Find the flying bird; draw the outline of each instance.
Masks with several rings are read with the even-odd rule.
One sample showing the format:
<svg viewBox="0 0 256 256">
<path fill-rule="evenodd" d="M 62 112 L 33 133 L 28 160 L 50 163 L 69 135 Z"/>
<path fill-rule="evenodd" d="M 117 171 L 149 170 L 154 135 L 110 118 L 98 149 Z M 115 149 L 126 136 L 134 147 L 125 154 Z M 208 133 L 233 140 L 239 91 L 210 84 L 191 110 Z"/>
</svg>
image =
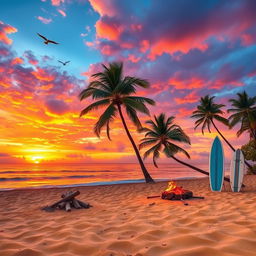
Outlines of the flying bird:
<svg viewBox="0 0 256 256">
<path fill-rule="evenodd" d="M 70 62 L 70 61 L 63 62 L 59 60 L 57 61 L 59 62 L 64 65 L 64 66 Z"/>
<path fill-rule="evenodd" d="M 44 43 L 45 44 L 51 43 L 56 44 L 60 44 L 56 42 L 48 39 L 42 35 L 38 33 L 37 32 L 38 36 L 39 36 L 45 40 Z"/>
</svg>

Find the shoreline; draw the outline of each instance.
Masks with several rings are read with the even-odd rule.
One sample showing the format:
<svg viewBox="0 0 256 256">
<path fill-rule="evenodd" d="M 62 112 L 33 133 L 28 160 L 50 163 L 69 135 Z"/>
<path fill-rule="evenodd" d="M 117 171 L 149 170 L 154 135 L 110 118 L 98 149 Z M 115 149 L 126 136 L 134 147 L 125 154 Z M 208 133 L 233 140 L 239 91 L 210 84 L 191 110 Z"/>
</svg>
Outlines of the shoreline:
<svg viewBox="0 0 256 256">
<path fill-rule="evenodd" d="M 27 187 L 7 188 L 0 188 L 0 192 L 21 190 L 22 191 L 27 190 L 31 190 L 36 189 L 34 190 L 43 189 L 58 189 L 73 188 L 97 186 L 113 185 L 132 184 L 137 184 L 144 183 L 146 184 L 144 179 L 134 179 L 132 180 L 127 180 L 107 181 L 98 182 L 86 183 L 82 183 L 70 185 L 71 184 L 65 185 L 53 185 L 35 186 Z M 167 182 L 172 180 L 177 181 L 182 180 L 186 180 L 203 179 L 208 178 L 208 176 L 202 177 L 191 176 L 189 177 L 180 177 L 169 179 L 155 179 L 156 184 L 157 183 L 162 182 Z"/>
</svg>

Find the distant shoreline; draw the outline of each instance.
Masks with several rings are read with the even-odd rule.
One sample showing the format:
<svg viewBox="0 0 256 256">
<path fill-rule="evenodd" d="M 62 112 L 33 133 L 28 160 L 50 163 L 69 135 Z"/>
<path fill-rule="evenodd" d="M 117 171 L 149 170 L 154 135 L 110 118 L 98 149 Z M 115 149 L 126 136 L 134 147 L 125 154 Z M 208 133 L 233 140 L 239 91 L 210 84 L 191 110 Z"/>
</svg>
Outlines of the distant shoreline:
<svg viewBox="0 0 256 256">
<path fill-rule="evenodd" d="M 82 187 L 89 187 L 106 186 L 117 185 L 130 184 L 134 184 L 145 183 L 144 179 L 135 179 L 131 180 L 126 180 L 108 181 L 96 182 L 86 183 L 82 183 L 71 185 L 70 184 L 66 185 L 52 185 L 38 186 L 11 188 L 0 188 L 0 192 L 15 191 L 33 190 L 48 189 L 57 189 L 70 188 L 70 189 Z M 188 180 L 203 179 L 207 178 L 207 176 L 203 177 L 195 177 L 192 176 L 188 177 L 179 177 L 171 179 L 155 179 L 155 183 L 167 182 L 171 180 L 177 180 L 175 181 L 182 180 Z"/>
</svg>

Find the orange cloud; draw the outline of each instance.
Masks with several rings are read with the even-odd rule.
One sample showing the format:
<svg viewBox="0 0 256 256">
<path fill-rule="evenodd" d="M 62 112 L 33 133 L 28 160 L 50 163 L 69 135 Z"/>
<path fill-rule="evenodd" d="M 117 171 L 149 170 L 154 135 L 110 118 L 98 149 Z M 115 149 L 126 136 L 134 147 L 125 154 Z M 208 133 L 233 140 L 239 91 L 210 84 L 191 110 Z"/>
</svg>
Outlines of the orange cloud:
<svg viewBox="0 0 256 256">
<path fill-rule="evenodd" d="M 187 117 L 191 116 L 192 112 L 192 110 L 190 109 L 183 108 L 179 108 L 178 110 L 177 117 L 181 118 L 186 117 Z"/>
<path fill-rule="evenodd" d="M 52 5 L 55 6 L 59 6 L 60 4 L 65 2 L 65 0 L 51 0 Z"/>
<path fill-rule="evenodd" d="M 24 62 L 22 58 L 17 57 L 12 60 L 12 65 L 19 64 L 23 64 L 23 62 Z"/>
<path fill-rule="evenodd" d="M 7 37 L 7 33 L 8 34 L 14 33 L 18 31 L 16 28 L 7 24 L 4 24 L 1 20 L 0 23 L 0 41 L 6 44 L 11 44 L 12 42 L 12 40 Z"/>
<path fill-rule="evenodd" d="M 104 1 L 100 0 L 89 0 L 90 3 L 94 10 L 100 14 L 102 16 L 106 15 L 111 16 L 113 16 L 117 14 L 114 3 L 108 0 Z"/>
<path fill-rule="evenodd" d="M 32 74 L 38 79 L 42 81 L 45 81 L 50 82 L 54 80 L 56 78 L 52 75 L 48 74 L 45 70 L 41 68 L 37 68 L 36 71 L 33 71 Z"/>
<path fill-rule="evenodd" d="M 206 82 L 202 79 L 198 77 L 193 77 L 183 78 L 180 73 L 177 73 L 173 76 L 175 77 L 170 78 L 168 82 L 172 85 L 177 89 L 188 89 L 201 88 L 205 86 L 206 86 Z"/>
<path fill-rule="evenodd" d="M 96 26 L 97 35 L 98 37 L 107 39 L 112 40 L 117 40 L 119 37 L 122 31 L 122 29 L 121 27 L 114 24 L 109 24 L 101 20 L 98 20 L 96 23 L 95 28 Z"/>
<path fill-rule="evenodd" d="M 158 56 L 162 55 L 164 53 L 168 53 L 172 55 L 174 53 L 178 51 L 182 52 L 182 53 L 186 54 L 192 49 L 198 49 L 202 51 L 204 51 L 208 49 L 208 45 L 204 42 L 203 38 L 197 37 L 187 37 L 179 40 L 169 39 L 171 38 L 162 39 L 160 38 L 156 43 L 152 44 L 151 48 L 150 49 L 149 59 L 153 60 Z"/>
<path fill-rule="evenodd" d="M 179 98 L 175 98 L 175 102 L 179 104 L 189 103 L 193 103 L 198 101 L 199 97 L 193 90 L 192 92 L 185 96 L 186 97 Z"/>
</svg>

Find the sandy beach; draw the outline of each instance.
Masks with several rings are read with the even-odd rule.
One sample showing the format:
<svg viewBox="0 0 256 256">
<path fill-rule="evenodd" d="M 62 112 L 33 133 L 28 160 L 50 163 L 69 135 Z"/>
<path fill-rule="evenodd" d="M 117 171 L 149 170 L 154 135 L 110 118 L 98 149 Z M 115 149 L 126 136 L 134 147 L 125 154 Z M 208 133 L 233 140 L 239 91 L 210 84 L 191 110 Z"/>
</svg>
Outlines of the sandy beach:
<svg viewBox="0 0 256 256">
<path fill-rule="evenodd" d="M 195 196 L 204 196 L 205 200 L 195 199 L 187 200 L 189 205 L 185 206 L 182 201 L 173 201 L 163 200 L 159 198 L 147 199 L 149 195 L 158 195 L 167 187 L 167 182 L 162 182 L 155 184 L 131 184 L 82 187 L 77 188 L 81 193 L 77 198 L 93 205 L 90 209 L 73 210 L 69 212 L 58 210 L 51 212 L 43 212 L 40 208 L 59 200 L 62 193 L 71 189 L 40 189 L 20 190 L 0 192 L 0 256 L 41 256 L 45 255 L 64 256 L 81 255 L 110 256 L 208 256 L 255 255 L 256 243 L 256 217 L 255 213 L 256 205 L 255 195 L 256 191 L 256 176 L 245 176 L 244 183 L 246 187 L 242 193 L 231 193 L 229 184 L 225 182 L 225 192 L 210 192 L 208 178 L 178 181 L 177 184 L 186 189 L 192 190 Z"/>
</svg>

